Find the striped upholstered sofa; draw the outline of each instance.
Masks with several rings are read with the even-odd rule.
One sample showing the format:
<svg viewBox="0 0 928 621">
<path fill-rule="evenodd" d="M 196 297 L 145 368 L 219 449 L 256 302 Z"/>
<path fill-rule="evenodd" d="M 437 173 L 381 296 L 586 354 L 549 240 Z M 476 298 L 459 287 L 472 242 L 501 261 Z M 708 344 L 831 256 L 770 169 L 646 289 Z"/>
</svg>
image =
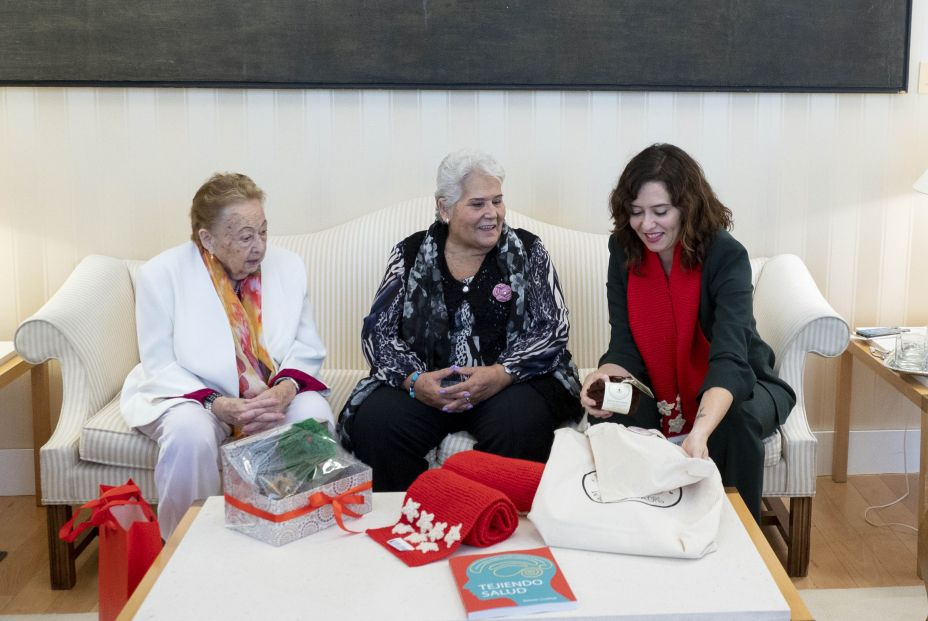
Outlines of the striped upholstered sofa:
<svg viewBox="0 0 928 621">
<path fill-rule="evenodd" d="M 117 408 L 123 379 L 138 361 L 134 308 L 134 276 L 141 262 L 92 255 L 81 262 L 59 290 L 36 314 L 22 323 L 15 336 L 16 350 L 33 364 L 54 358 L 60 362 L 63 384 L 62 408 L 55 430 L 41 452 L 42 504 L 47 505 L 52 586 L 69 589 L 75 582 L 73 549 L 53 537 L 75 506 L 96 497 L 99 484 L 119 484 L 132 476 L 152 503 L 158 502 L 152 474 L 158 447 L 148 439 L 126 427 Z M 815 492 L 816 441 L 808 426 L 803 402 L 803 371 L 807 352 L 838 356 L 848 343 L 848 325 L 828 306 L 799 257 L 785 255 L 754 259 L 755 309 L 760 333 L 777 353 L 778 372 L 797 390 L 798 402 L 786 425 L 768 440 L 764 495 L 778 506 L 780 516 L 788 514 L 778 497 L 791 497 L 790 510 L 782 530 L 790 540 L 788 566 L 792 574 L 803 575 L 808 561 L 811 499 Z M 354 384 L 367 372 L 360 348 L 360 327 L 379 282 L 389 251 L 399 239 L 428 225 L 434 213 L 432 198 L 421 198 L 389 207 L 321 232 L 275 237 L 270 241 L 304 256 L 317 326 L 329 352 L 322 377 L 333 388 L 329 399 L 334 411 L 339 411 Z M 571 330 L 569 347 L 585 372 L 595 365 L 609 338 L 605 286 L 608 257 L 607 235 L 580 232 L 536 221 L 509 210 L 509 223 L 538 233 L 555 261 L 570 311 Z M 450 439 L 444 450 L 457 445 Z"/>
</svg>

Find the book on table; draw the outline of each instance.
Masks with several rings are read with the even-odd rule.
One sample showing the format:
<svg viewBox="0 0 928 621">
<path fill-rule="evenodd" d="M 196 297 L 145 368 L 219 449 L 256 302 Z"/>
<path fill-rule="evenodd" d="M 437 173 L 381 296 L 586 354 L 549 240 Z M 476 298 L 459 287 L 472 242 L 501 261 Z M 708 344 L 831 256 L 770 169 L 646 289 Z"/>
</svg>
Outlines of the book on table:
<svg viewBox="0 0 928 621">
<path fill-rule="evenodd" d="M 450 558 L 449 563 L 468 619 L 486 619 L 576 608 L 576 599 L 548 546 L 539 548 L 482 554 L 463 555 Z"/>
</svg>

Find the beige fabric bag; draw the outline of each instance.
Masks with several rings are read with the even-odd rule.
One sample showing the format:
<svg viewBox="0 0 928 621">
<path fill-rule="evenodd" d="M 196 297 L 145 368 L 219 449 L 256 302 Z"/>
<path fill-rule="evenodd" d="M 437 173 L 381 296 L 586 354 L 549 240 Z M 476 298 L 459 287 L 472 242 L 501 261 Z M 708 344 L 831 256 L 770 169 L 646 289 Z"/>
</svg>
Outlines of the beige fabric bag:
<svg viewBox="0 0 928 621">
<path fill-rule="evenodd" d="M 693 483 L 660 493 L 608 502 L 601 497 L 590 438 L 568 427 L 556 430 L 553 447 L 528 517 L 533 522 L 547 545 L 596 551 L 666 557 L 699 558 L 715 550 L 724 494 L 720 476 L 713 464 L 709 475 Z M 660 459 L 639 450 L 639 459 L 648 460 L 635 469 L 661 468 Z"/>
<path fill-rule="evenodd" d="M 690 458 L 681 447 L 669 441 L 656 429 L 629 428 L 615 423 L 601 423 L 590 427 L 587 432 L 593 456 L 600 494 L 603 502 L 615 502 L 626 498 L 648 496 L 690 485 L 710 476 L 717 468 L 709 459 Z"/>
</svg>

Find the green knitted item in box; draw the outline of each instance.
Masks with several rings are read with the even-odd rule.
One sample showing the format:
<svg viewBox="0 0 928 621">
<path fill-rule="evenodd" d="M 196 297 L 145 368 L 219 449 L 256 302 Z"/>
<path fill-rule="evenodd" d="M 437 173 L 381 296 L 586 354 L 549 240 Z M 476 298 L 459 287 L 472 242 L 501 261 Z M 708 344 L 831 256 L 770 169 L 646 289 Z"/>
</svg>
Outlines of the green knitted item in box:
<svg viewBox="0 0 928 621">
<path fill-rule="evenodd" d="M 314 420 L 310 419 L 293 425 L 277 435 L 255 443 L 249 452 L 252 465 L 253 480 L 262 494 L 274 499 L 284 498 L 318 486 L 325 480 L 326 476 L 343 468 L 342 460 L 337 459 L 339 452 L 337 440 L 333 439 L 325 426 Z"/>
<path fill-rule="evenodd" d="M 325 426 L 313 419 L 308 419 L 299 423 L 294 424 L 290 429 L 277 438 L 277 454 L 281 462 L 282 467 L 287 470 L 294 468 L 302 469 L 311 465 L 314 467 L 328 459 L 335 457 L 336 453 L 337 442 L 332 438 Z"/>
</svg>

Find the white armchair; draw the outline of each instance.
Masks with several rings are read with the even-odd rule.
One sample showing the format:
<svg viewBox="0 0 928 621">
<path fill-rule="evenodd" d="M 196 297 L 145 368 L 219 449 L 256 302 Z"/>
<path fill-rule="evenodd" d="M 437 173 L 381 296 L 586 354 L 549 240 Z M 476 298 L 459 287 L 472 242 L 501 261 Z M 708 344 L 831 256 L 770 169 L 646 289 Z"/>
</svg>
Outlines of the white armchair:
<svg viewBox="0 0 928 621">
<path fill-rule="evenodd" d="M 16 330 L 15 348 L 28 362 L 37 363 L 54 358 L 60 361 L 63 383 L 62 407 L 56 428 L 40 454 L 43 503 L 47 510 L 52 588 L 71 588 L 75 581 L 74 557 L 84 548 L 60 542 L 56 534 L 75 506 L 98 496 L 98 484 L 118 485 L 132 476 L 150 502 L 158 502 L 152 474 L 158 447 L 146 437 L 126 427 L 119 413 L 118 399 L 123 380 L 138 360 L 134 308 L 134 274 L 141 262 L 94 256 L 85 258 L 51 299 Z M 789 574 L 804 575 L 808 563 L 811 499 L 815 492 L 815 441 L 806 419 L 803 396 L 803 372 L 807 352 L 836 357 L 845 349 L 849 335 L 847 325 L 824 300 L 804 264 L 795 256 L 785 255 L 754 260 L 755 308 L 760 333 L 777 354 L 777 371 L 796 390 L 798 402 L 786 425 L 768 440 L 763 494 L 772 508 L 768 516 L 781 518 L 780 530 L 789 541 Z M 434 199 L 423 197 L 375 212 L 318 233 L 272 238 L 270 242 L 297 252 L 305 259 L 316 322 L 329 353 L 322 377 L 333 389 L 328 401 L 338 413 L 355 383 L 369 371 L 360 350 L 360 328 L 380 279 L 390 248 L 404 236 L 427 227 L 434 215 Z M 570 348 L 583 373 L 593 368 L 607 343 L 609 330 L 605 291 L 608 257 L 607 236 L 570 230 L 528 218 L 510 210 L 507 218 L 513 226 L 526 228 L 542 238 L 558 270 L 571 318 Z M 787 512 L 780 496 L 792 498 Z M 441 452 L 452 450 L 451 442 L 444 443 Z"/>
<path fill-rule="evenodd" d="M 806 355 L 812 353 L 827 357 L 839 356 L 846 349 L 850 334 L 847 322 L 835 312 L 821 294 L 802 260 L 794 255 L 779 255 L 774 257 L 753 259 L 754 309 L 759 333 L 776 353 L 775 371 L 796 391 L 797 402 L 792 413 L 779 431 L 781 450 L 772 454 L 769 440 L 764 442 L 768 449 L 764 474 L 763 497 L 767 507 L 762 516 L 762 523 L 776 525 L 787 544 L 787 571 L 790 576 L 806 576 L 808 567 L 810 546 L 812 498 L 815 494 L 816 472 L 816 440 L 809 426 L 805 408 L 804 374 Z M 790 497 L 789 511 L 785 509 L 782 497 Z"/>
</svg>

